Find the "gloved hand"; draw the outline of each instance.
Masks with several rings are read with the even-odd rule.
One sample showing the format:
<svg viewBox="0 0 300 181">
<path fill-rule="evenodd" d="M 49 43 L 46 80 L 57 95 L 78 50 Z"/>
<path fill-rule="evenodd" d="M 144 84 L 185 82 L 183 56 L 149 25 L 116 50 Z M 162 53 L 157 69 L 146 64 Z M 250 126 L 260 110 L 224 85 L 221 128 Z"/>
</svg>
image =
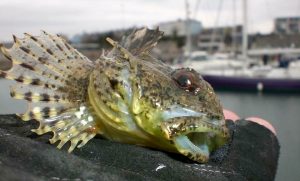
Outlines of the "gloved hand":
<svg viewBox="0 0 300 181">
<path fill-rule="evenodd" d="M 224 109 L 224 115 L 227 120 L 227 124 L 232 134 L 231 142 L 226 146 L 212 154 L 210 162 L 207 164 L 195 166 L 190 166 L 196 169 L 203 170 L 207 180 L 221 180 L 225 179 L 234 180 L 274 180 L 276 174 L 279 151 L 279 144 L 277 139 L 275 130 L 270 123 L 260 118 L 251 117 L 242 120 L 234 113 Z"/>
<path fill-rule="evenodd" d="M 232 137 L 230 143 L 213 153 L 212 154 L 209 163 L 201 164 L 194 162 L 179 154 L 174 154 L 133 145 L 122 144 L 99 138 L 94 139 L 82 149 L 76 149 L 72 154 L 68 154 L 66 150 L 58 150 L 48 142 L 50 135 L 37 136 L 29 130 L 38 127 L 35 121 L 27 122 L 23 122 L 15 116 L 11 115 L 6 116 L 0 116 L 0 180 L 203 180 L 273 180 L 275 176 L 276 172 L 279 150 L 279 145 L 275 134 L 265 127 L 252 121 L 244 120 L 232 121 L 228 120 L 227 124 L 231 131 Z M 232 114 L 225 113 L 226 118 L 239 119 Z"/>
</svg>

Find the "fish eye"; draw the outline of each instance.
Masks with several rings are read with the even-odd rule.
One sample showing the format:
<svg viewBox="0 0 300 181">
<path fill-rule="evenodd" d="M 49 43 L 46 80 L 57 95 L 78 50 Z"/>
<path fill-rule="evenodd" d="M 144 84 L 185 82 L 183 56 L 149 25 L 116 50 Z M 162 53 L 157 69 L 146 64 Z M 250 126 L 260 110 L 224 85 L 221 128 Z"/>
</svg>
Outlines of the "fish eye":
<svg viewBox="0 0 300 181">
<path fill-rule="evenodd" d="M 197 75 L 195 75 L 194 71 L 190 69 L 177 69 L 179 70 L 175 70 L 172 74 L 172 77 L 174 81 L 175 81 L 178 86 L 186 91 L 191 92 L 195 92 L 196 89 L 199 88 L 196 84 L 197 84 Z"/>
</svg>

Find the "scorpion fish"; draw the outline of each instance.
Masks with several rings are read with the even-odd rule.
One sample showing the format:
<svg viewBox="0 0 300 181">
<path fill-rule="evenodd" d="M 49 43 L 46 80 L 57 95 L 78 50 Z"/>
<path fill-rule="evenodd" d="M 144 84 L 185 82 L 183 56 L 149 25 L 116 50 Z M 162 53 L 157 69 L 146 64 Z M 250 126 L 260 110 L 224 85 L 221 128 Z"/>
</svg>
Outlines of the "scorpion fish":
<svg viewBox="0 0 300 181">
<path fill-rule="evenodd" d="M 119 42 L 115 41 L 110 38 L 106 39 L 113 49 L 102 54 L 99 59 L 95 61 L 90 60 L 71 46 L 68 42 L 58 35 L 53 35 L 43 31 L 38 37 L 25 33 L 23 38 L 13 37 L 14 43 L 11 48 L 0 47 L 2 54 L 13 64 L 9 70 L 0 70 L 0 77 L 17 81 L 15 85 L 11 87 L 10 96 L 16 99 L 23 99 L 28 101 L 28 110 L 22 114 L 17 114 L 23 121 L 34 120 L 39 121 L 39 128 L 31 130 L 39 135 L 49 132 L 53 132 L 53 136 L 50 140 L 51 145 L 58 142 L 57 147 L 61 148 L 70 141 L 69 152 L 81 147 L 98 134 L 107 139 L 122 143 L 138 145 L 181 154 L 196 162 L 203 163 L 208 162 L 210 153 L 228 142 L 229 132 L 226 126 L 220 102 L 210 85 L 194 70 L 190 68 L 182 68 L 174 70 L 166 64 L 150 55 L 151 51 L 163 34 L 159 29 L 153 29 L 141 28 L 134 31 Z"/>
</svg>

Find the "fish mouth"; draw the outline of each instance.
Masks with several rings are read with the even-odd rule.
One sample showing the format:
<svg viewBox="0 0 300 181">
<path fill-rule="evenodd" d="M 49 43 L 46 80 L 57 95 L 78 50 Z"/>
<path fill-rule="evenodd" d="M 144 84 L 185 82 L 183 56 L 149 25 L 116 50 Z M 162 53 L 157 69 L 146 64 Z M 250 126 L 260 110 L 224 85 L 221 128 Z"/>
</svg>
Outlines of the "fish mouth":
<svg viewBox="0 0 300 181">
<path fill-rule="evenodd" d="M 194 134 L 186 135 L 181 135 L 177 136 L 172 139 L 176 148 L 178 151 L 179 152 L 184 155 L 195 161 L 202 162 L 200 163 L 207 162 L 207 161 L 209 157 L 209 147 L 207 143 L 206 143 L 204 139 L 201 139 L 202 136 L 204 136 L 204 133 L 192 133 Z M 194 135 L 197 136 L 193 138 L 190 137 L 190 135 Z M 197 137 L 200 139 L 196 139 L 196 137 Z"/>
<path fill-rule="evenodd" d="M 218 125 L 214 125 L 210 123 L 205 122 L 198 118 L 193 117 L 189 117 L 183 119 L 175 120 L 162 123 L 162 129 L 165 133 L 167 139 L 171 140 L 178 152 L 184 155 L 197 162 L 204 163 L 208 161 L 210 152 L 223 145 L 226 143 L 229 137 L 229 132 L 227 128 L 222 124 Z"/>
<path fill-rule="evenodd" d="M 203 163 L 207 162 L 209 158 L 209 153 L 219 147 L 226 143 L 229 137 L 229 132 L 225 125 L 225 120 L 220 120 L 214 119 L 210 117 L 203 113 L 199 113 L 189 110 L 187 114 L 174 114 L 167 120 L 161 123 L 161 127 L 167 139 L 171 141 L 174 145 L 178 152 L 188 157 L 193 160 L 198 162 Z"/>
</svg>

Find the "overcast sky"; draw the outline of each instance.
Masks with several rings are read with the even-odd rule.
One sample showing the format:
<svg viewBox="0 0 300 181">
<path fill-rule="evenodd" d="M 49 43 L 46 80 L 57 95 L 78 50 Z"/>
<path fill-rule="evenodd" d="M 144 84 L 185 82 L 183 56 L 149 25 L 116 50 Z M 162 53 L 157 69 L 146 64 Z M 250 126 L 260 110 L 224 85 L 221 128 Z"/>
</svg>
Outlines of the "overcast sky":
<svg viewBox="0 0 300 181">
<path fill-rule="evenodd" d="M 28 32 L 32 34 L 37 34 L 42 29 L 54 33 L 63 33 L 71 36 L 78 33 L 85 32 L 105 31 L 107 30 L 124 28 L 134 26 L 152 26 L 158 23 L 173 20 L 185 18 L 185 11 L 184 0 L 83 0 L 51 0 L 47 1 L 37 0 L 0 0 L 0 41 L 4 41 L 11 40 L 11 34 L 15 34 L 20 37 L 23 32 Z M 277 17 L 300 16 L 300 0 L 248 0 L 249 28 L 249 32 L 260 32 L 265 33 L 270 32 L 273 28 L 273 19 Z M 200 0 L 200 4 L 197 12 L 195 15 L 195 5 L 197 0 L 189 0 L 191 12 L 191 16 L 202 22 L 205 27 L 228 25 L 234 24 L 234 12 L 236 12 L 236 22 L 240 24 L 242 17 L 241 5 L 242 0 Z M 220 6 L 221 8 L 219 21 L 216 20 L 218 9 Z M 236 1 L 236 11 L 233 11 L 233 1 Z M 221 7 L 219 2 L 223 2 Z"/>
</svg>

